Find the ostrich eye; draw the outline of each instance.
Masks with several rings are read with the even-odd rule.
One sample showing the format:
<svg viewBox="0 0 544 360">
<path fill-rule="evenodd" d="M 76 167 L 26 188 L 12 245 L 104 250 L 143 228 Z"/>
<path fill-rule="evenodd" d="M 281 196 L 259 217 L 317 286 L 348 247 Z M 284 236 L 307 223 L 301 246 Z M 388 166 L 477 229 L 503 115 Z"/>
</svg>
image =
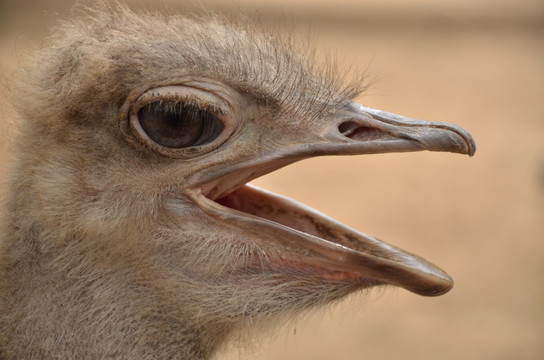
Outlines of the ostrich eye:
<svg viewBox="0 0 544 360">
<path fill-rule="evenodd" d="M 142 107 L 138 112 L 138 118 L 142 128 L 149 137 L 151 139 L 158 144 L 170 148 L 182 148 L 201 145 L 209 143 L 216 139 L 220 135 L 224 128 L 223 122 L 214 114 L 213 110 L 203 109 L 194 104 L 170 100 L 161 100 L 152 102 Z"/>
</svg>

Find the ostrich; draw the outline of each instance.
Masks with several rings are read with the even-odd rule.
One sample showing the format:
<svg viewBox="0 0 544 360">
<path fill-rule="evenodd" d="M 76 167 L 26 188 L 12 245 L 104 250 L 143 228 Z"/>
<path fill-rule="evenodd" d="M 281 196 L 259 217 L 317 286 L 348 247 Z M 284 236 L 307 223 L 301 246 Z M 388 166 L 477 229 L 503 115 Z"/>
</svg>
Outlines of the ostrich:
<svg viewBox="0 0 544 360">
<path fill-rule="evenodd" d="M 362 88 L 357 84 L 344 86 L 333 69 L 320 69 L 308 54 L 301 53 L 294 41 L 260 32 L 254 24 L 239 24 L 210 15 L 206 20 L 138 14 L 122 7 L 109 12 L 95 11 L 85 19 L 65 23 L 58 29 L 50 47 L 40 51 L 24 71 L 14 101 L 22 119 L 14 165 L 3 210 L 0 255 L 0 358 L 7 359 L 78 358 L 175 359 L 209 359 L 233 332 L 260 325 L 374 286 L 394 285 L 424 296 L 442 295 L 452 287 L 452 278 L 428 261 L 348 227 L 298 202 L 247 184 L 251 180 L 299 160 L 322 155 L 347 155 L 428 150 L 473 154 L 476 146 L 468 133 L 456 125 L 412 119 L 363 106 L 353 101 Z"/>
</svg>

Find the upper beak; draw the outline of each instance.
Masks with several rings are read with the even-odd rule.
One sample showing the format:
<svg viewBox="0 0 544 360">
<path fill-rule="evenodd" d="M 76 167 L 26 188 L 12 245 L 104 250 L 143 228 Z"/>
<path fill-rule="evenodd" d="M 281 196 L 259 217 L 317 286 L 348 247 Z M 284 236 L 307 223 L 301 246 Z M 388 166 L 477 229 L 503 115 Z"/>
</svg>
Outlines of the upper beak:
<svg viewBox="0 0 544 360">
<path fill-rule="evenodd" d="M 324 137 L 330 141 L 322 145 L 316 144 L 311 150 L 317 155 L 343 155 L 417 151 L 424 150 L 449 152 L 473 155 L 476 149 L 475 142 L 469 133 L 458 125 L 440 122 L 434 122 L 415 119 L 367 107 L 357 103 L 352 103 L 345 109 L 338 112 L 333 123 L 324 130 Z"/>
<path fill-rule="evenodd" d="M 279 147 L 265 154 L 209 173 L 192 187 L 186 190 L 187 195 L 206 213 L 229 226 L 233 226 L 247 234 L 248 241 L 258 242 L 263 248 L 281 245 L 287 259 L 315 268 L 326 269 L 329 273 L 366 280 L 370 283 L 396 285 L 419 294 L 432 296 L 446 293 L 453 285 L 453 281 L 444 271 L 422 258 L 341 224 L 321 213 L 295 201 L 245 184 L 251 180 L 293 162 L 306 158 L 323 155 L 359 154 L 429 150 L 452 152 L 473 155 L 476 149 L 474 141 L 468 132 L 456 125 L 412 119 L 352 103 L 340 111 L 320 128 L 307 129 L 311 136 L 290 142 L 289 146 Z"/>
</svg>

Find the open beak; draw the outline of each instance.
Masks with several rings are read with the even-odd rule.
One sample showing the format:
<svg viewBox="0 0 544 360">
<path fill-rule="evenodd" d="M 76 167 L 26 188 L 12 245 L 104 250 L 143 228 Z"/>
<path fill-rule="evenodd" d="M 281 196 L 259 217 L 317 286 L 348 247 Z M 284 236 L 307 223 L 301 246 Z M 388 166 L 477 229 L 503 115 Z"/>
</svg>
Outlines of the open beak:
<svg viewBox="0 0 544 360">
<path fill-rule="evenodd" d="M 251 180 L 293 162 L 314 156 L 331 155 L 350 155 L 376 153 L 417 151 L 423 150 L 452 152 L 473 155 L 475 151 L 475 144 L 470 134 L 460 127 L 445 123 L 417 120 L 369 108 L 359 104 L 353 103 L 340 111 L 322 127 L 313 131 L 313 136 L 264 155 L 258 159 L 234 165 L 200 180 L 195 186 L 185 190 L 186 194 L 208 215 L 225 224 L 243 230 L 247 237 L 264 248 L 281 249 L 281 260 L 271 260 L 277 266 L 294 266 L 330 280 L 359 279 L 370 284 L 386 284 L 398 286 L 420 295 L 433 296 L 444 294 L 452 288 L 453 280 L 444 271 L 422 258 L 346 226 L 319 212 L 293 200 L 246 184 Z"/>
</svg>

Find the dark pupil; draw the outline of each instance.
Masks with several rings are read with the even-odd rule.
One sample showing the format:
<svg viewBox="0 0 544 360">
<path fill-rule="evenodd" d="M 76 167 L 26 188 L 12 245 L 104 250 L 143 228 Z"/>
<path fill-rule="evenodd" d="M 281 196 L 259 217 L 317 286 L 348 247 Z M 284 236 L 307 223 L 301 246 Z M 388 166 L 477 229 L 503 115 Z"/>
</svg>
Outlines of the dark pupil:
<svg viewBox="0 0 544 360">
<path fill-rule="evenodd" d="M 224 127 L 223 123 L 211 112 L 191 104 L 187 104 L 179 102 L 157 101 L 146 105 L 139 110 L 138 115 L 139 121 L 143 129 L 151 139 L 162 146 L 174 148 L 179 148 L 202 145 L 210 142 L 219 136 Z"/>
</svg>

